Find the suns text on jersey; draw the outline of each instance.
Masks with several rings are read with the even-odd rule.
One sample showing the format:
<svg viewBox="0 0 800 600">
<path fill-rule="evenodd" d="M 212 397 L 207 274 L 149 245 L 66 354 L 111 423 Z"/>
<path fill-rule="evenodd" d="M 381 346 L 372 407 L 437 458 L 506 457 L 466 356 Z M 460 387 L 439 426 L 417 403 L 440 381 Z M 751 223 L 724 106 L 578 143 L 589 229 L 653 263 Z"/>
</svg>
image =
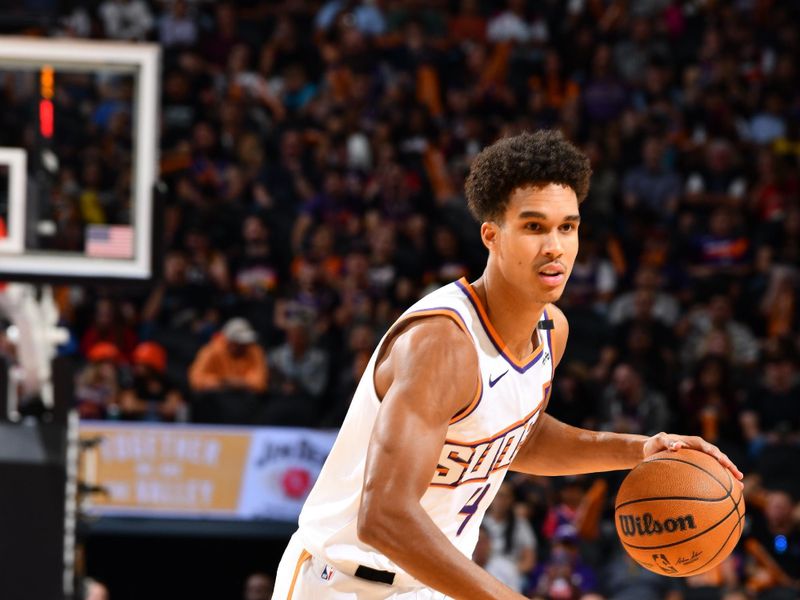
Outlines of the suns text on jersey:
<svg viewBox="0 0 800 600">
<path fill-rule="evenodd" d="M 538 419 L 540 413 L 538 409 L 535 413 L 515 427 L 505 431 L 490 439 L 471 444 L 464 444 L 447 440 L 444 445 L 430 486 L 454 487 L 467 483 L 487 480 L 492 473 L 509 467 L 519 449 L 524 443 Z"/>
</svg>

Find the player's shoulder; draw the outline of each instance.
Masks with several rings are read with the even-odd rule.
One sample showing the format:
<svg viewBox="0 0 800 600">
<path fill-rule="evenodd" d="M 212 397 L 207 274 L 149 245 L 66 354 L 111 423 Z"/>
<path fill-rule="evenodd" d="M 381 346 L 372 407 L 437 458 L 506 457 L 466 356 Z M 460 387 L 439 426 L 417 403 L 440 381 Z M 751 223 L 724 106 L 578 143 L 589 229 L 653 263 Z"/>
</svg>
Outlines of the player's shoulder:
<svg viewBox="0 0 800 600">
<path fill-rule="evenodd" d="M 474 385 L 474 377 L 461 377 L 473 370 L 477 374 L 479 364 L 476 349 L 469 336 L 455 320 L 443 315 L 431 315 L 401 323 L 393 333 L 385 352 L 377 359 L 375 383 L 378 395 L 382 398 L 390 387 L 398 383 L 403 387 L 412 387 L 424 384 L 425 389 L 442 392 L 458 392 L 458 396 L 463 399 Z M 460 389 L 465 385 L 466 392 Z"/>
<path fill-rule="evenodd" d="M 394 336 L 396 340 L 394 345 L 397 350 L 403 350 L 411 353 L 415 356 L 424 355 L 431 353 L 438 354 L 445 351 L 470 355 L 475 354 L 474 345 L 462 322 L 446 314 L 435 314 L 411 319 L 401 325 Z"/>
</svg>

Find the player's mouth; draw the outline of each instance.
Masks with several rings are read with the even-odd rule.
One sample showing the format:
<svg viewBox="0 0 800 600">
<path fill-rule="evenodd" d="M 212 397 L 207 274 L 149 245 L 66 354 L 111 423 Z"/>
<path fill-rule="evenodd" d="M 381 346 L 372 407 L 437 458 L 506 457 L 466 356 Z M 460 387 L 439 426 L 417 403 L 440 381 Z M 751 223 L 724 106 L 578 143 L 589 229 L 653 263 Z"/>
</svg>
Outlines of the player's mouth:
<svg viewBox="0 0 800 600">
<path fill-rule="evenodd" d="M 550 263 L 539 269 L 538 274 L 541 281 L 547 286 L 552 287 L 556 287 L 562 284 L 565 279 L 565 270 L 563 266 L 557 263 Z"/>
</svg>

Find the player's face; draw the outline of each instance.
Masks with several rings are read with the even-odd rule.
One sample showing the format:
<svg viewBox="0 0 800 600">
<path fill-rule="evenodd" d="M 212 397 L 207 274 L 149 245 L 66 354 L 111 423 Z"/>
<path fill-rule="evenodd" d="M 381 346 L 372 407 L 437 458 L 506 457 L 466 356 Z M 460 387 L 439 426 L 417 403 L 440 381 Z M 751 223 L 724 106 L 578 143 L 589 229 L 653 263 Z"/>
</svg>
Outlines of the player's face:
<svg viewBox="0 0 800 600">
<path fill-rule="evenodd" d="M 492 259 L 506 281 L 530 297 L 532 301 L 539 303 L 554 302 L 560 297 L 572 269 L 578 250 L 578 226 L 580 221 L 577 197 L 571 188 L 555 184 L 549 184 L 543 187 L 518 188 L 512 193 L 501 223 L 488 222 L 483 224 L 482 233 L 484 240 L 492 255 Z"/>
</svg>

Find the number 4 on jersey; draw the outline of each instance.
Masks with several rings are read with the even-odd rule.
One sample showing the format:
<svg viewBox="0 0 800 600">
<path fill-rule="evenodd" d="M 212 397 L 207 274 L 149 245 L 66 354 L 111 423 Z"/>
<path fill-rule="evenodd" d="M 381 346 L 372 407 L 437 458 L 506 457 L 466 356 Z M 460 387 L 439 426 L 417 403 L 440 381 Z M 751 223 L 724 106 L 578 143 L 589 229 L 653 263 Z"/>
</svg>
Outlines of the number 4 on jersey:
<svg viewBox="0 0 800 600">
<path fill-rule="evenodd" d="M 459 528 L 456 535 L 460 535 L 467 524 L 477 511 L 480 503 L 490 488 L 491 484 L 488 484 L 477 489 L 459 512 L 459 514 L 467 515 Z"/>
</svg>

